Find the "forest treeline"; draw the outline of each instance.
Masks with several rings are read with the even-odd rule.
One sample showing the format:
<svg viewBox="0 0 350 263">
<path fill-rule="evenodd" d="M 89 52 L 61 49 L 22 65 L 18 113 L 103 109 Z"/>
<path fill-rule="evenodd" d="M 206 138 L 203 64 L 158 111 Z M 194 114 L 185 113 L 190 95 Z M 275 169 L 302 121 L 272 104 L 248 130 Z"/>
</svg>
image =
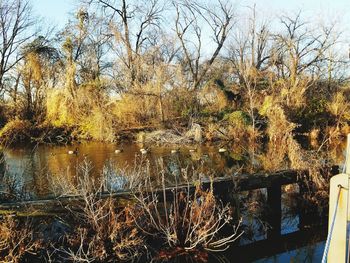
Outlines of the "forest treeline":
<svg viewBox="0 0 350 263">
<path fill-rule="evenodd" d="M 345 134 L 349 129 L 348 59 L 337 23 L 316 18 L 306 19 L 301 12 L 290 12 L 269 18 L 255 7 L 241 7 L 231 1 L 221 0 L 212 1 L 162 0 L 141 1 L 123 0 L 82 0 L 79 7 L 72 7 L 72 13 L 63 29 L 47 26 L 34 14 L 29 0 L 0 1 L 0 92 L 1 96 L 0 137 L 3 143 L 32 140 L 42 142 L 64 142 L 70 139 L 88 139 L 111 141 L 122 139 L 126 131 L 167 129 L 183 135 L 194 125 L 199 125 L 203 135 L 199 137 L 205 141 L 224 140 L 254 140 L 265 135 L 275 141 L 290 140 L 292 133 L 306 133 L 315 138 L 329 138 Z"/>
</svg>

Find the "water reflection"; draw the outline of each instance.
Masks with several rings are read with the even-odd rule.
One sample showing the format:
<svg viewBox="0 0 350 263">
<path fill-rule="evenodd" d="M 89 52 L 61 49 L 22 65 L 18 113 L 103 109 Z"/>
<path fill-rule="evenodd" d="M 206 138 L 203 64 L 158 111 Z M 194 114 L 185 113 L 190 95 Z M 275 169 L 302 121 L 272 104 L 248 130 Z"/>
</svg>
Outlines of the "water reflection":
<svg viewBox="0 0 350 263">
<path fill-rule="evenodd" d="M 8 176 L 18 179 L 18 188 L 26 187 L 31 194 L 31 198 L 41 198 L 47 196 L 50 192 L 50 177 L 57 178 L 67 184 L 76 180 L 78 166 L 86 159 L 90 160 L 92 164 L 91 176 L 99 177 L 103 171 L 109 178 L 107 187 L 114 189 L 120 189 L 128 182 L 128 178 L 122 173 L 118 172 L 118 169 L 129 170 L 135 169 L 135 162 L 150 167 L 155 175 L 160 168 L 168 171 L 167 184 L 181 181 L 180 175 L 183 168 L 195 169 L 197 175 L 202 177 L 210 175 L 217 176 L 242 172 L 260 171 L 261 166 L 256 154 L 253 155 L 241 147 L 234 147 L 225 153 L 218 153 L 218 148 L 214 146 L 197 147 L 194 151 L 190 151 L 191 147 L 181 147 L 177 153 L 171 153 L 172 147 L 151 147 L 147 154 L 143 155 L 140 152 L 141 145 L 133 144 L 118 145 L 102 143 L 83 143 L 68 147 L 60 146 L 40 146 L 33 149 L 25 147 L 6 149 L 5 156 Z M 241 192 L 237 198 L 240 205 L 240 214 L 243 218 L 243 228 L 246 232 L 244 237 L 240 239 L 240 246 L 248 246 L 266 240 L 270 226 L 268 220 L 268 211 L 266 207 L 267 197 L 266 189 L 258 189 L 253 191 Z M 297 213 L 298 209 L 295 200 L 299 191 L 297 185 L 282 188 L 282 202 L 281 235 L 287 235 L 303 229 L 304 216 Z M 315 247 L 311 246 L 298 250 L 292 249 L 288 252 L 281 253 L 274 251 L 275 256 L 261 260 L 256 262 L 284 262 L 292 260 L 310 262 L 319 256 L 318 252 L 323 245 L 319 243 Z M 243 253 L 237 257 L 242 248 L 238 247 L 219 255 L 208 255 L 208 262 L 231 262 L 235 257 L 239 260 L 256 259 L 250 252 Z M 333 151 L 335 163 L 343 161 L 343 157 L 337 157 L 344 154 L 344 145 L 340 145 Z M 68 150 L 74 149 L 78 147 L 78 154 L 68 154 Z M 263 247 L 259 253 L 264 256 L 269 256 Z M 174 259 L 174 262 L 184 262 L 182 258 Z M 124 150 L 119 153 L 115 153 L 116 148 Z"/>
<path fill-rule="evenodd" d="M 318 242 L 318 243 L 306 246 L 299 249 L 297 249 L 278 254 L 271 257 L 253 261 L 255 263 L 270 263 L 291 262 L 303 262 L 308 263 L 321 262 L 324 248 L 324 242 Z"/>
<path fill-rule="evenodd" d="M 141 145 L 135 144 L 127 144 L 121 145 L 93 142 L 71 145 L 70 147 L 64 146 L 55 146 L 41 145 L 33 149 L 28 147 L 20 147 L 10 148 L 5 150 L 5 159 L 7 167 L 6 172 L 8 176 L 18 178 L 21 183 L 27 185 L 28 189 L 32 189 L 32 198 L 40 198 L 44 197 L 50 193 L 50 189 L 48 176 L 64 175 L 68 181 L 73 181 L 77 173 L 77 166 L 86 159 L 90 160 L 92 164 L 91 176 L 100 177 L 104 167 L 109 166 L 116 170 L 120 169 L 127 170 L 131 170 L 143 160 L 150 162 L 151 173 L 155 173 L 160 169 L 159 164 L 159 158 L 161 158 L 164 166 L 171 176 L 167 178 L 169 184 L 173 183 L 176 175 L 180 174 L 180 169 L 191 167 L 199 174 L 203 176 L 221 176 L 227 174 L 231 174 L 235 171 L 243 171 L 243 167 L 249 158 L 249 154 L 238 148 L 220 154 L 216 146 L 206 146 L 198 147 L 194 149 L 190 147 L 182 147 L 175 153 L 170 152 L 174 147 L 159 146 L 149 148 L 147 154 L 140 154 Z M 68 151 L 77 148 L 77 154 L 68 154 Z M 116 153 L 115 149 L 123 149 L 122 152 Z"/>
<path fill-rule="evenodd" d="M 131 171 L 140 160 L 147 160 L 150 164 L 151 173 L 157 173 L 159 169 L 159 158 L 162 158 L 162 164 L 170 174 L 167 178 L 167 183 L 171 184 L 175 182 L 176 176 L 180 174 L 180 169 L 191 167 L 202 176 L 216 176 L 231 175 L 237 173 L 249 173 L 264 170 L 264 160 L 269 160 L 272 156 L 269 157 L 269 151 L 257 153 L 248 152 L 249 147 L 235 146 L 227 147 L 227 152 L 219 153 L 217 146 L 184 146 L 180 147 L 176 146 L 148 146 L 148 150 L 147 154 L 141 154 L 139 150 L 145 146 L 131 143 L 121 145 L 93 142 L 89 142 L 68 146 L 55 146 L 41 145 L 34 148 L 34 149 L 27 146 L 20 146 L 13 148 L 9 148 L 5 150 L 6 169 L 8 176 L 15 178 L 20 186 L 24 186 L 30 191 L 33 198 L 40 198 L 44 197 L 50 193 L 50 188 L 48 176 L 54 177 L 58 175 L 64 175 L 66 180 L 73 181 L 77 173 L 76 169 L 81 162 L 85 159 L 91 160 L 92 166 L 91 176 L 99 177 L 106 165 L 115 170 L 122 169 Z M 339 142 L 331 149 L 327 149 L 327 156 L 323 157 L 332 159 L 334 164 L 340 164 L 343 160 L 345 144 Z M 284 169 L 288 168 L 287 164 L 284 162 L 276 166 L 280 169 Z M 68 151 L 77 148 L 78 154 L 68 154 Z M 118 153 L 114 152 L 117 149 L 123 149 Z M 171 153 L 173 149 L 177 149 L 175 153 Z"/>
</svg>

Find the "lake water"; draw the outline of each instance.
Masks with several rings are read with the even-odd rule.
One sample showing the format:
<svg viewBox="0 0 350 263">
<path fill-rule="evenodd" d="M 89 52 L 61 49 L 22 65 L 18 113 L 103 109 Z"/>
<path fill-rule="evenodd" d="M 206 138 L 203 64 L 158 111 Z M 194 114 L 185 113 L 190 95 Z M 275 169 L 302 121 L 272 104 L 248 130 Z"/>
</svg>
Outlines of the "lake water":
<svg viewBox="0 0 350 263">
<path fill-rule="evenodd" d="M 132 170 L 135 166 L 149 162 L 153 172 L 157 172 L 159 168 L 159 159 L 169 173 L 167 182 L 171 184 L 173 175 L 183 168 L 195 169 L 200 176 L 204 177 L 210 175 L 216 176 L 231 175 L 238 173 L 250 173 L 263 170 L 259 160 L 259 154 L 253 153 L 244 147 L 227 147 L 227 152 L 219 153 L 219 146 L 181 146 L 148 146 L 146 154 L 141 154 L 139 150 L 145 146 L 132 143 L 120 145 L 94 142 L 89 142 L 67 146 L 58 146 L 40 145 L 36 147 L 20 146 L 4 149 L 6 169 L 5 175 L 16 179 L 16 183 L 19 188 L 25 188 L 28 194 L 28 198 L 34 199 L 47 197 L 51 194 L 50 177 L 59 176 L 69 180 L 77 175 L 77 167 L 85 160 L 90 160 L 92 167 L 91 176 L 99 177 L 105 167 L 114 170 L 117 174 L 119 170 Z M 258 209 L 251 210 L 251 206 L 245 205 L 251 203 L 260 208 L 264 207 L 262 203 L 266 197 L 266 189 L 256 190 L 258 194 L 250 192 L 240 194 L 245 235 L 240 241 L 239 247 L 233 247 L 225 253 L 213 257 L 212 262 L 319 262 L 321 258 L 327 231 L 327 223 L 323 215 L 319 215 L 314 218 L 317 226 L 311 226 L 303 223 L 303 215 L 298 214 L 293 207 L 293 199 L 298 193 L 297 186 L 295 189 L 286 191 L 282 200 L 282 222 L 281 237 L 271 239 L 268 235 L 268 225 L 264 223 L 264 217 Z M 334 153 L 334 164 L 340 164 L 343 159 L 343 145 Z M 77 150 L 77 154 L 68 154 L 69 150 Z M 289 168 L 287 164 L 281 164 L 281 169 Z M 121 153 L 115 153 L 116 149 L 122 149 Z M 310 233 L 309 229 L 317 229 Z M 176 153 L 170 152 L 176 149 Z"/>
<path fill-rule="evenodd" d="M 217 176 L 232 175 L 238 173 L 251 173 L 264 170 L 259 160 L 263 153 L 248 151 L 248 147 L 236 146 L 226 146 L 227 151 L 223 153 L 218 152 L 220 147 L 216 146 L 163 146 L 151 145 L 146 148 L 148 150 L 147 154 L 141 154 L 139 150 L 145 146 L 133 143 L 119 145 L 113 144 L 94 142 L 86 142 L 67 146 L 58 146 L 40 145 L 36 147 L 20 146 L 5 149 L 4 151 L 7 176 L 16 179 L 17 184 L 21 187 L 25 186 L 31 198 L 44 198 L 50 194 L 50 181 L 47 177 L 66 177 L 68 181 L 76 176 L 77 172 L 77 167 L 82 163 L 84 159 L 90 161 L 92 166 L 91 176 L 99 177 L 105 166 L 115 171 L 122 170 L 131 170 L 141 163 L 143 165 L 148 162 L 150 163 L 150 169 L 156 173 L 160 169 L 158 160 L 162 160 L 163 169 L 168 170 L 168 184 L 173 184 L 171 174 L 177 173 L 181 169 L 187 168 L 196 170 L 199 175 L 204 177 L 211 176 Z M 344 146 L 340 144 L 340 147 L 333 149 L 332 153 L 333 164 L 341 164 L 343 157 Z M 279 164 L 280 170 L 288 169 L 288 162 Z M 68 150 L 74 150 L 77 149 L 77 154 L 68 154 Z M 122 149 L 121 153 L 114 153 L 118 149 Z M 170 153 L 175 149 L 178 153 Z"/>
<path fill-rule="evenodd" d="M 16 178 L 18 184 L 27 186 L 31 198 L 44 198 L 50 194 L 50 187 L 48 177 L 65 176 L 69 179 L 73 178 L 77 173 L 76 168 L 85 160 L 91 162 L 92 169 L 91 176 L 99 177 L 105 166 L 116 171 L 121 170 L 130 170 L 142 163 L 142 165 L 149 161 L 151 169 L 155 172 L 159 167 L 160 158 L 167 171 L 173 174 L 176 170 L 186 168 L 194 168 L 196 171 L 204 176 L 219 176 L 241 172 L 245 172 L 252 169 L 253 165 L 248 152 L 241 148 L 233 148 L 226 152 L 222 153 L 218 152 L 219 147 L 213 146 L 190 147 L 164 146 L 155 146 L 147 148 L 148 153 L 144 154 L 139 153 L 143 145 L 131 144 L 117 145 L 113 144 L 93 142 L 89 142 L 67 146 L 54 146 L 40 145 L 36 147 L 20 146 L 5 149 L 4 151 L 7 177 Z M 77 154 L 68 154 L 69 150 L 73 150 L 77 149 Z M 115 149 L 122 149 L 121 153 L 115 153 Z M 172 153 L 171 150 L 176 150 L 176 153 Z"/>
</svg>

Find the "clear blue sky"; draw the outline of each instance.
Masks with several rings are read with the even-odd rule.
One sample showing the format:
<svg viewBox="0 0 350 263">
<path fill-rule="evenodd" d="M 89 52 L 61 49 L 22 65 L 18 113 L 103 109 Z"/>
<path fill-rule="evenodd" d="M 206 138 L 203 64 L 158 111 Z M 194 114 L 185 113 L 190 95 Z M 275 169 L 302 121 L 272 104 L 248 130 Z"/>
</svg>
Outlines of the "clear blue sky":
<svg viewBox="0 0 350 263">
<path fill-rule="evenodd" d="M 337 10 L 342 11 L 344 7 L 350 8 L 350 1 L 346 0 L 291 0 L 287 1 L 277 0 L 260 0 L 255 1 L 247 0 L 241 0 L 242 4 L 244 2 L 254 3 L 254 2 L 258 5 L 266 7 L 264 8 L 283 9 L 299 9 L 301 8 L 307 11 L 318 10 L 322 9 L 325 10 Z"/>
<path fill-rule="evenodd" d="M 280 13 L 282 9 L 287 12 L 289 11 L 301 9 L 310 16 L 315 15 L 315 19 L 319 19 L 323 16 L 327 16 L 334 15 L 349 21 L 348 17 L 350 17 L 350 0 L 238 0 L 241 6 L 256 4 L 258 8 L 265 12 L 270 12 L 276 14 Z M 59 23 L 59 26 L 63 26 L 67 20 L 68 13 L 76 9 L 79 2 L 78 0 L 31 0 L 35 13 L 36 13 L 45 18 L 45 20 L 53 24 Z M 231 1 L 235 2 L 237 1 L 233 0 Z"/>
<path fill-rule="evenodd" d="M 302 10 L 303 14 L 313 19 L 318 20 L 331 19 L 335 19 L 335 18 L 349 22 L 350 10 L 350 0 L 259 0 L 241 0 L 242 5 L 245 3 L 251 4 L 256 3 L 258 7 L 265 11 L 273 13 L 277 15 L 282 12 L 287 12 Z M 348 23 L 347 27 L 350 25 Z"/>
<path fill-rule="evenodd" d="M 72 12 L 77 6 L 78 1 L 74 0 L 30 0 L 31 4 L 32 4 L 34 13 L 43 17 L 45 22 L 47 22 L 51 25 L 57 25 L 62 28 L 68 20 L 69 12 Z"/>
<path fill-rule="evenodd" d="M 302 16 L 308 20 L 312 20 L 315 24 L 337 20 L 338 24 L 337 27 L 342 33 L 339 45 L 340 50 L 347 53 L 350 37 L 350 0 L 231 0 L 233 4 L 237 3 L 241 7 L 240 11 L 244 10 L 244 6 L 252 6 L 256 3 L 257 16 L 266 18 L 269 21 L 273 20 L 276 16 L 284 14 L 292 14 L 302 9 Z M 63 26 L 68 22 L 69 14 L 75 11 L 79 6 L 79 0 L 30 0 L 33 7 L 33 11 L 44 19 L 45 23 L 51 26 L 57 26 L 57 29 L 65 27 Z M 239 13 L 239 15 L 244 16 L 244 11 Z M 212 1 L 210 0 L 202 0 L 205 1 Z"/>
</svg>

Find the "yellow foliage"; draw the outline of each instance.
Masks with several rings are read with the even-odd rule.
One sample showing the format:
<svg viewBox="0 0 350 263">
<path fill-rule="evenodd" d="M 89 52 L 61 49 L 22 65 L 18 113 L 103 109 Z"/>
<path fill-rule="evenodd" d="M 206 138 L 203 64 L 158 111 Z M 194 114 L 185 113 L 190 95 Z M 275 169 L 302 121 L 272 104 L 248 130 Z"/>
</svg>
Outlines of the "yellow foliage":
<svg viewBox="0 0 350 263">
<path fill-rule="evenodd" d="M 345 97 L 343 92 L 337 92 L 333 97 L 331 101 L 328 103 L 327 104 L 329 111 L 334 115 L 338 117 L 341 117 L 346 120 L 350 120 L 350 115 L 349 113 L 350 105 L 349 101 Z"/>
<path fill-rule="evenodd" d="M 42 80 L 42 66 L 40 60 L 40 59 L 36 53 L 31 52 L 26 55 L 26 66 L 25 66 L 27 70 L 26 69 L 26 72 L 29 76 L 31 72 L 31 77 L 37 82 L 38 82 Z"/>
<path fill-rule="evenodd" d="M 259 114 L 263 116 L 266 116 L 268 111 L 273 105 L 274 101 L 273 102 L 273 97 L 271 96 L 266 96 L 264 100 L 263 105 L 261 107 L 259 111 Z"/>
<path fill-rule="evenodd" d="M 83 139 L 91 139 L 109 141 L 113 141 L 115 137 L 113 127 L 113 118 L 110 109 L 106 106 L 107 102 L 102 95 L 99 89 L 99 83 L 85 83 L 84 86 L 80 86 L 76 93 L 76 97 L 73 99 L 67 89 L 61 89 L 51 90 L 48 92 L 46 109 L 47 113 L 46 121 L 55 127 L 72 126 L 76 127 L 77 135 L 78 136 Z"/>
<path fill-rule="evenodd" d="M 281 106 L 278 104 L 267 108 L 266 115 L 269 120 L 267 131 L 269 138 L 268 149 L 265 155 L 260 156 L 264 169 L 272 171 L 280 168 L 286 161 L 287 156 L 290 164 L 290 168 L 295 169 L 307 169 L 307 164 L 304 160 L 304 156 L 303 151 L 300 146 L 293 137 L 293 131 L 296 125 L 288 120 Z"/>
<path fill-rule="evenodd" d="M 130 95 L 125 95 L 122 100 L 116 102 L 113 110 L 113 114 L 115 115 L 118 122 L 119 123 L 126 124 L 124 125 L 129 126 L 133 124 L 138 124 L 139 120 L 138 116 L 141 115 L 141 106 L 139 102 L 138 104 L 139 99 L 135 97 Z"/>
<path fill-rule="evenodd" d="M 96 107 L 92 109 L 91 115 L 83 117 L 79 124 L 79 128 L 83 138 L 89 139 L 92 138 L 96 140 L 105 141 L 114 141 L 115 137 L 115 133 L 113 127 L 112 119 L 111 115 L 104 111 Z"/>
<path fill-rule="evenodd" d="M 75 63 L 71 63 L 70 65 L 66 66 L 66 88 L 69 92 L 72 97 L 74 97 L 75 92 L 76 88 L 75 76 L 76 74 L 76 67 Z"/>
<path fill-rule="evenodd" d="M 59 89 L 49 90 L 47 94 L 46 106 L 47 116 L 46 120 L 51 124 L 56 127 L 67 126 L 72 126 L 77 124 L 75 119 L 76 114 L 73 110 L 73 102 L 69 99 L 65 90 Z"/>
<path fill-rule="evenodd" d="M 113 110 L 113 114 L 116 118 L 117 122 L 121 124 L 126 127 L 146 124 L 158 119 L 159 117 L 159 107 L 158 109 L 159 98 L 155 96 L 139 96 L 128 94 L 124 94 L 122 99 L 116 102 Z"/>
<path fill-rule="evenodd" d="M 32 126 L 30 122 L 26 120 L 21 120 L 16 118 L 16 119 L 10 121 L 1 129 L 0 134 L 0 138 L 2 143 L 9 144 L 18 142 L 26 140 L 31 137 L 30 136 L 30 131 Z"/>
</svg>

